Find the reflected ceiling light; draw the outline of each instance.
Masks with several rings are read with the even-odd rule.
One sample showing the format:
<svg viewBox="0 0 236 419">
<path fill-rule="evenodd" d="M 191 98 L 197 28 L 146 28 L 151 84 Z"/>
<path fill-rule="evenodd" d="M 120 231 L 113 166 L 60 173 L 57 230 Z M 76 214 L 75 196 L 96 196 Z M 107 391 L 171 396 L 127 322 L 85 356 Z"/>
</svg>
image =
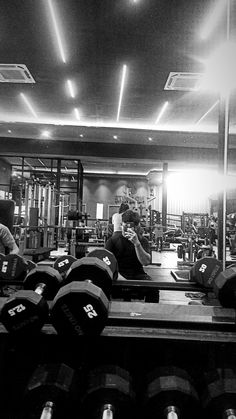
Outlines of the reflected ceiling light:
<svg viewBox="0 0 236 419">
<path fill-rule="evenodd" d="M 75 97 L 75 93 L 72 82 L 70 81 L 72 80 L 67 80 L 67 85 L 69 93 L 69 95 L 73 98 Z"/>
<path fill-rule="evenodd" d="M 6 132 L 11 133 L 12 133 L 12 131 L 10 129 Z"/>
<path fill-rule="evenodd" d="M 152 137 L 148 137 L 148 140 L 151 141 L 153 140 Z"/>
<path fill-rule="evenodd" d="M 55 33 L 58 46 L 61 58 L 64 64 L 65 63 L 66 63 L 65 53 L 64 50 L 62 40 L 61 38 L 57 20 L 56 17 L 55 11 L 52 4 L 52 0 L 48 0 L 48 3 L 51 17 Z"/>
<path fill-rule="evenodd" d="M 49 138 L 50 136 L 50 131 L 46 130 L 42 131 L 41 135 L 46 138 Z"/>
<path fill-rule="evenodd" d="M 166 109 L 168 105 L 168 101 L 166 101 L 163 106 L 160 112 L 157 117 L 156 122 L 155 120 L 155 124 L 158 124 L 159 121 L 163 115 L 166 110 Z"/>
<path fill-rule="evenodd" d="M 235 176 L 227 176 L 221 175 L 215 171 L 205 170 L 199 170 L 195 171 L 186 171 L 170 174 L 167 179 L 168 194 L 179 199 L 183 199 L 187 197 L 190 199 L 195 199 L 196 197 L 200 197 L 204 199 L 208 198 L 212 195 L 217 194 L 225 188 L 228 190 L 235 188 Z"/>
<path fill-rule="evenodd" d="M 222 14 L 226 11 L 227 0 L 218 0 L 215 5 L 213 10 L 210 11 L 208 15 L 200 33 L 200 37 L 202 40 L 206 40 L 210 35 L 212 33 L 216 26 L 222 18 Z"/>
<path fill-rule="evenodd" d="M 74 112 L 77 120 L 80 120 L 80 114 L 78 108 L 74 108 Z"/>
<path fill-rule="evenodd" d="M 83 138 L 83 134 L 80 134 L 80 137 Z"/>
<path fill-rule="evenodd" d="M 227 41 L 223 43 L 216 49 L 208 60 L 205 60 L 205 74 L 202 80 L 201 89 L 210 90 L 224 94 L 228 94 L 232 89 L 236 87 L 236 57 L 235 53 L 236 49 L 236 43 L 231 41 Z"/>
<path fill-rule="evenodd" d="M 123 65 L 122 74 L 121 84 L 119 100 L 118 107 L 117 118 L 117 122 L 119 121 L 121 105 L 123 97 L 123 93 L 124 89 L 126 74 L 127 70 L 127 66 L 125 65 Z"/>
<path fill-rule="evenodd" d="M 45 168 L 46 166 L 43 161 L 39 158 L 38 159 L 38 160 L 42 166 L 43 165 Z"/>
<path fill-rule="evenodd" d="M 20 93 L 20 95 L 22 98 L 24 102 L 27 106 L 28 108 L 35 118 L 37 118 L 37 115 L 32 106 L 30 102 L 27 97 L 26 97 L 24 93 Z"/>
<path fill-rule="evenodd" d="M 118 137 L 119 136 L 115 135 L 114 134 L 113 139 L 117 140 L 115 139 L 118 139 Z"/>
<path fill-rule="evenodd" d="M 207 110 L 209 111 L 206 111 L 204 115 L 194 124 L 197 125 L 211 112 L 216 106 L 219 102 L 219 100 L 218 100 Z"/>
</svg>

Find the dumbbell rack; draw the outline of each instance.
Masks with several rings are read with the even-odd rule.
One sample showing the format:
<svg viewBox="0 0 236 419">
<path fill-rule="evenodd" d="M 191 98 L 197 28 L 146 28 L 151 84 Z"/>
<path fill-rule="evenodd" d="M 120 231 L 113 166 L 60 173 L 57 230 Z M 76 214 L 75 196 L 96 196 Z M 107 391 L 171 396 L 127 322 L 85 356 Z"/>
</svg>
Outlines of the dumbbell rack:
<svg viewBox="0 0 236 419">
<path fill-rule="evenodd" d="M 131 370 L 135 378 L 137 388 L 141 385 L 143 375 L 156 366 L 169 365 L 175 364 L 183 367 L 196 375 L 197 380 L 210 365 L 221 366 L 225 363 L 236 366 L 236 339 L 235 310 L 218 307 L 206 306 L 194 306 L 170 304 L 160 304 L 136 302 L 111 301 L 107 325 L 100 336 L 81 336 L 69 337 L 59 336 L 51 324 L 46 324 L 40 333 L 34 336 L 15 337 L 6 332 L 4 326 L 0 324 L 1 339 L 0 344 L 1 353 L 0 372 L 0 388 L 3 396 L 2 411 L 3 418 L 8 419 L 8 410 L 10 405 L 12 410 L 9 419 L 18 418 L 17 413 L 26 380 L 34 369 L 39 363 L 56 362 L 65 362 L 77 369 L 86 366 L 94 366 L 106 363 L 113 363 Z M 0 298 L 0 310 L 4 302 L 6 298 Z"/>
</svg>

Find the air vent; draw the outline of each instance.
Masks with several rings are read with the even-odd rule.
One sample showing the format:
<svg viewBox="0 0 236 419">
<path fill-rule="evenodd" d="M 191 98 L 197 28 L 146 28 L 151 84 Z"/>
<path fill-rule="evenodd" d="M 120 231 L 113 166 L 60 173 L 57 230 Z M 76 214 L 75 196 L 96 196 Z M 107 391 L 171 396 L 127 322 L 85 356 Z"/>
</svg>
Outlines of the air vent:
<svg viewBox="0 0 236 419">
<path fill-rule="evenodd" d="M 201 81 L 202 81 L 203 75 L 202 73 L 198 73 L 176 72 L 170 72 L 167 81 L 165 85 L 164 90 L 169 90 L 190 91 L 195 91 L 199 90 Z"/>
<path fill-rule="evenodd" d="M 35 83 L 35 81 L 25 64 L 0 64 L 0 83 Z"/>
</svg>

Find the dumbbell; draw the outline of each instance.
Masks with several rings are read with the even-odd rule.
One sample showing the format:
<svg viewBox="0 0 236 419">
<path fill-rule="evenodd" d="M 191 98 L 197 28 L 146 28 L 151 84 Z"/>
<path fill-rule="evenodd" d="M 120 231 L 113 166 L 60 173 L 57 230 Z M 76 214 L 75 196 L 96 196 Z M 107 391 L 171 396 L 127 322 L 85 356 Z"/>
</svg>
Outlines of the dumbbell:
<svg viewBox="0 0 236 419">
<path fill-rule="evenodd" d="M 153 371 L 147 378 L 147 384 L 144 396 L 143 405 L 143 417 L 152 418 L 165 418 L 167 419 L 171 418 L 180 419 L 199 418 L 200 406 L 199 397 L 191 378 L 187 372 L 180 368 L 171 366 L 169 367 L 161 367 Z"/>
<path fill-rule="evenodd" d="M 59 334 L 70 334 L 74 335 L 89 334 L 97 334 L 101 333 L 106 323 L 108 317 L 109 299 L 111 294 L 113 274 L 105 262 L 95 257 L 84 257 L 73 263 L 67 273 L 66 277 L 63 281 L 63 285 L 60 289 L 52 302 L 50 314 L 52 323 Z"/>
<path fill-rule="evenodd" d="M 85 388 L 86 394 L 82 396 L 81 405 L 83 417 L 94 418 L 94 419 L 101 418 L 111 418 L 122 419 L 135 417 L 135 393 L 134 393 L 132 380 L 129 372 L 115 365 L 103 365 L 89 371 L 85 380 Z"/>
<path fill-rule="evenodd" d="M 77 260 L 74 256 L 70 255 L 60 255 L 56 260 L 53 265 L 54 269 L 55 269 L 59 272 L 63 279 L 65 277 L 67 272 L 72 264 L 74 262 Z"/>
<path fill-rule="evenodd" d="M 113 274 L 113 278 L 115 281 L 118 277 L 118 263 L 116 258 L 114 254 L 106 249 L 104 248 L 97 248 L 88 253 L 87 257 L 96 257 L 106 263 L 110 268 Z"/>
<path fill-rule="evenodd" d="M 2 255 L 0 259 L 0 279 L 7 280 L 12 280 L 23 281 L 30 269 L 30 267 L 26 260 L 21 256 L 17 254 L 10 254 L 6 255 Z"/>
<path fill-rule="evenodd" d="M 207 418 L 221 419 L 225 418 L 234 419 L 236 418 L 236 372 L 235 368 L 233 369 L 227 368 L 223 369 L 219 368 L 215 370 L 207 372 L 204 378 L 205 384 L 205 388 L 202 395 L 202 404 Z"/>
<path fill-rule="evenodd" d="M 213 289 L 217 298 L 222 306 L 228 308 L 236 308 L 236 266 L 231 266 L 220 273 L 216 279 L 213 285 Z"/>
<path fill-rule="evenodd" d="M 30 271 L 26 277 L 23 283 L 24 290 L 18 291 L 10 297 L 6 301 L 2 308 L 0 316 L 1 321 L 9 332 L 18 333 L 30 332 L 34 333 L 39 331 L 48 319 L 49 311 L 47 300 L 52 300 L 61 286 L 62 279 L 58 271 L 51 267 L 38 266 Z"/>
<path fill-rule="evenodd" d="M 75 371 L 68 366 L 62 363 L 63 364 L 47 364 L 39 365 L 33 373 L 27 384 L 24 395 L 23 408 L 24 418 L 39 418 L 43 419 L 60 418 L 65 418 L 67 419 L 72 416 L 74 408 L 74 401 L 77 385 L 77 377 Z"/>
<path fill-rule="evenodd" d="M 204 257 L 202 258 L 197 260 L 190 270 L 190 280 L 196 282 L 200 285 L 207 289 L 212 289 L 214 285 L 214 283 L 217 277 L 223 269 L 223 266 L 221 262 L 217 259 L 213 257 Z"/>
</svg>

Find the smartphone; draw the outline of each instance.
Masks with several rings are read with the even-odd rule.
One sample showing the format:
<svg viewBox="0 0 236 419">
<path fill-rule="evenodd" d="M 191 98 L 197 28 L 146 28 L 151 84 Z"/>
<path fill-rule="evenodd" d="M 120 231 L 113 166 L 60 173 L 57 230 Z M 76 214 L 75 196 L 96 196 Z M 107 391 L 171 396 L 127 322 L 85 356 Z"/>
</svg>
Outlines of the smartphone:
<svg viewBox="0 0 236 419">
<path fill-rule="evenodd" d="M 133 228 L 134 230 L 134 225 L 135 227 L 134 222 L 128 222 L 130 223 L 126 223 L 126 225 L 124 227 L 124 232 L 126 232 L 129 228 Z"/>
</svg>

